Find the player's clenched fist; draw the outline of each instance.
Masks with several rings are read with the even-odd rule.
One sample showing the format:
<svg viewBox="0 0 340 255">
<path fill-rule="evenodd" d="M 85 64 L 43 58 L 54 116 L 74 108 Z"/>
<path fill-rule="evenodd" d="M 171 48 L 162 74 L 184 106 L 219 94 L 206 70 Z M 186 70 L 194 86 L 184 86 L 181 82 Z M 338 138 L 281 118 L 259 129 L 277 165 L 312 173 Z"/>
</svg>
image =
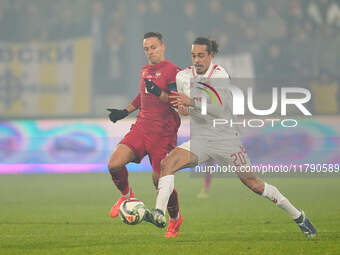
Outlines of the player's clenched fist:
<svg viewBox="0 0 340 255">
<path fill-rule="evenodd" d="M 145 79 L 144 78 L 146 88 L 148 92 L 154 95 L 159 97 L 161 94 L 161 89 L 153 82 L 149 80 Z"/>
<path fill-rule="evenodd" d="M 123 119 L 124 118 L 129 114 L 127 110 L 126 109 L 122 110 L 116 109 L 106 109 L 110 112 L 109 117 L 109 119 L 114 123 L 119 120 Z"/>
</svg>

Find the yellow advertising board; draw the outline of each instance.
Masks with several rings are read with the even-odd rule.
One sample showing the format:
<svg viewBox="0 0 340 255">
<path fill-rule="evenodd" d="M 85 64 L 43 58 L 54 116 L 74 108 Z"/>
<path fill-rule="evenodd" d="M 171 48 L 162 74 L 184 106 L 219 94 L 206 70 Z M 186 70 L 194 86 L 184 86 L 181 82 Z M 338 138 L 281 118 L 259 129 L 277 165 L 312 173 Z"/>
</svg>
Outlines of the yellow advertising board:
<svg viewBox="0 0 340 255">
<path fill-rule="evenodd" d="M 91 82 L 92 54 L 92 43 L 89 38 L 51 42 L 15 43 L 0 43 L 0 117 L 4 118 L 8 117 L 13 118 L 45 117 L 64 116 L 87 115 L 90 111 Z"/>
</svg>

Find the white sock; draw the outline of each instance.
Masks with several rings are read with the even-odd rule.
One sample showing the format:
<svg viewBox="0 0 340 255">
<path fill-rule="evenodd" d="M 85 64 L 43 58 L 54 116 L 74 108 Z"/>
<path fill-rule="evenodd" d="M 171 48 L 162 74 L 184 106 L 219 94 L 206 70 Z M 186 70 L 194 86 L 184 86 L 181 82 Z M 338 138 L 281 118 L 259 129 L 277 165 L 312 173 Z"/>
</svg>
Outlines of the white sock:
<svg viewBox="0 0 340 255">
<path fill-rule="evenodd" d="M 168 201 L 170 196 L 173 191 L 174 187 L 174 175 L 168 175 L 160 178 L 158 184 L 158 192 L 156 202 L 156 209 L 159 209 L 163 211 L 164 215 L 167 207 Z"/>
<path fill-rule="evenodd" d="M 301 214 L 301 212 L 292 205 L 287 198 L 283 196 L 280 192 L 275 186 L 265 183 L 264 184 L 264 191 L 262 195 L 263 196 L 267 198 L 273 202 L 279 207 L 287 212 L 293 219 L 297 219 Z"/>
</svg>

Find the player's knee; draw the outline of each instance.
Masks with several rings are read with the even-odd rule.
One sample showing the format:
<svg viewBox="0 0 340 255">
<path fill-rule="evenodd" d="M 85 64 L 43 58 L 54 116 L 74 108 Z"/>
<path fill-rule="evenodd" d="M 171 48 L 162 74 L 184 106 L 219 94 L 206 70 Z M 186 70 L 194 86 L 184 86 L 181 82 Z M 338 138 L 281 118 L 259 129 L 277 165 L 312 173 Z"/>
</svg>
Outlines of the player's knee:
<svg viewBox="0 0 340 255">
<path fill-rule="evenodd" d="M 170 166 L 171 162 L 168 158 L 165 158 L 161 160 L 160 165 L 161 171 L 161 175 L 163 176 L 171 174 L 171 170 Z"/>
<path fill-rule="evenodd" d="M 160 168 L 162 173 L 165 172 L 167 165 L 167 159 L 165 158 L 161 160 L 160 164 Z"/>
<path fill-rule="evenodd" d="M 118 171 L 125 165 L 120 164 L 122 163 L 118 161 L 120 160 L 111 159 L 108 164 L 108 168 L 110 173 L 113 173 Z"/>
</svg>

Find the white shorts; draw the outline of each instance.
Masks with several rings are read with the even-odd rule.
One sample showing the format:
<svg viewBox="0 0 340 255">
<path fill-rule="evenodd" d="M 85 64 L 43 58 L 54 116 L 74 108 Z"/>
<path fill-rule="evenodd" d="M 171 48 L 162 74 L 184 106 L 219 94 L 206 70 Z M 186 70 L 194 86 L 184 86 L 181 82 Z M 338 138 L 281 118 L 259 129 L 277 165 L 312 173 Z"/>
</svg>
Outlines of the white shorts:
<svg viewBox="0 0 340 255">
<path fill-rule="evenodd" d="M 209 160 L 212 160 L 221 165 L 233 165 L 237 166 L 242 165 L 250 165 L 250 161 L 248 156 L 239 138 L 231 139 L 217 141 L 213 142 L 205 139 L 191 141 L 189 140 L 183 143 L 178 147 L 191 152 L 198 157 L 198 165 Z"/>
</svg>

